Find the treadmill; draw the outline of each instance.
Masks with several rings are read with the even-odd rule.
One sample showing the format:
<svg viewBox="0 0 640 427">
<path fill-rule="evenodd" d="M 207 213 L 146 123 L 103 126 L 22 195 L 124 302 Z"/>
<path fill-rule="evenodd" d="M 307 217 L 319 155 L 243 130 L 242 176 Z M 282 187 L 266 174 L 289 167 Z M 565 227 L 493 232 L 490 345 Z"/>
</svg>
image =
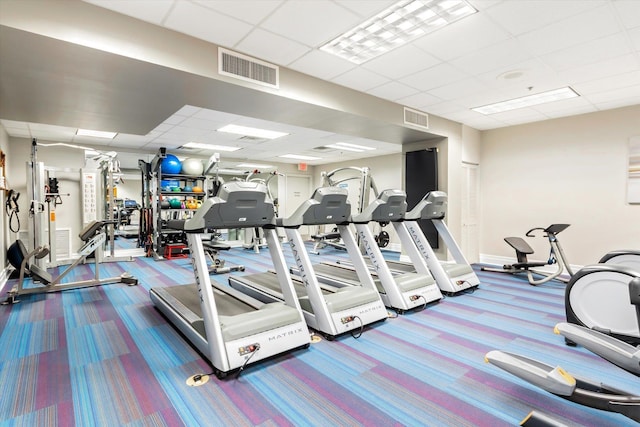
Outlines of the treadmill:
<svg viewBox="0 0 640 427">
<path fill-rule="evenodd" d="M 416 267 L 416 271 L 403 274 L 393 274 L 389 268 L 376 242 L 373 234 L 368 225 L 371 221 L 396 223 L 403 220 L 406 212 L 406 195 L 404 191 L 398 190 L 384 190 L 361 213 L 352 217 L 352 222 L 355 226 L 362 246 L 365 250 L 373 267 L 376 278 L 375 282 L 385 305 L 400 313 L 438 301 L 443 297 L 441 292 L 430 273 L 426 263 L 411 240 L 406 232 L 400 235 L 401 241 L 412 261 Z M 341 283 L 346 284 L 352 284 L 356 279 L 357 273 L 362 267 L 351 268 L 345 265 L 330 263 L 323 263 L 314 267 L 316 274 L 321 282 L 336 286 Z"/>
<path fill-rule="evenodd" d="M 168 226 L 185 232 L 192 259 L 196 284 L 184 285 L 150 289 L 150 297 L 156 307 L 211 363 L 218 378 L 222 378 L 232 371 L 243 368 L 248 364 L 294 349 L 309 347 L 310 336 L 295 295 L 283 253 L 276 234 L 273 204 L 268 196 L 266 186 L 262 183 L 237 181 L 222 185 L 216 197 L 208 198 L 188 221 L 169 221 Z M 283 298 L 282 302 L 263 303 L 226 286 L 222 286 L 211 281 L 201 235 L 207 229 L 262 227 L 266 238 Z"/>
<path fill-rule="evenodd" d="M 307 324 L 330 340 L 339 335 L 355 329 L 362 329 L 365 325 L 387 319 L 387 312 L 374 283 L 367 269 L 354 237 L 348 227 L 351 209 L 346 189 L 334 187 L 321 187 L 316 190 L 310 199 L 306 200 L 289 218 L 277 218 L 277 226 L 283 227 L 291 247 L 299 275 L 293 278 L 295 291 Z M 308 253 L 298 229 L 303 225 L 325 225 L 336 224 L 348 252 L 361 272 L 360 276 L 356 273 L 356 280 L 349 287 L 342 283 L 335 286 L 320 285 L 316 276 Z M 229 282 L 231 287 L 266 303 L 284 300 L 275 274 L 268 272 L 258 274 L 230 277 Z"/>
<path fill-rule="evenodd" d="M 440 191 L 431 191 L 425 195 L 421 201 L 410 211 L 405 214 L 404 222 L 394 223 L 397 233 L 400 228 L 405 228 L 415 245 L 426 262 L 431 273 L 443 293 L 450 295 L 478 286 L 480 282 L 477 276 L 463 254 L 444 222 L 447 200 L 447 194 Z M 455 263 L 440 263 L 418 223 L 419 218 L 431 220 L 452 256 Z M 405 271 L 412 271 L 414 265 L 397 261 L 387 261 L 388 265 L 392 270 Z"/>
</svg>

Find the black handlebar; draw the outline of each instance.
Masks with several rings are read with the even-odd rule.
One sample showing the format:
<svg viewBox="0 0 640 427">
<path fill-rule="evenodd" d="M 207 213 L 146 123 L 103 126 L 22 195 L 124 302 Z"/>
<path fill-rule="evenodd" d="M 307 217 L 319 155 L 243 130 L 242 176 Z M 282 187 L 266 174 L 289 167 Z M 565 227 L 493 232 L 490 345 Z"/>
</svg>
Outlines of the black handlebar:
<svg viewBox="0 0 640 427">
<path fill-rule="evenodd" d="M 545 233 L 542 237 L 547 237 L 550 235 L 556 235 L 563 231 L 571 225 L 569 224 L 552 224 L 546 228 L 538 227 L 530 229 L 526 234 L 527 237 L 536 237 L 531 233 L 537 230 L 541 230 Z"/>
</svg>

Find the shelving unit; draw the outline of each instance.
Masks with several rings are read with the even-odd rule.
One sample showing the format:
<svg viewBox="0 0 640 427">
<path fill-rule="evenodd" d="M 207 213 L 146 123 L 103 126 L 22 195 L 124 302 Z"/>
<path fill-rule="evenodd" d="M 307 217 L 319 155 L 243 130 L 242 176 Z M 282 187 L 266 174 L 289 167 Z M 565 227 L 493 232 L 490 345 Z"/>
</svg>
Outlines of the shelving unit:
<svg viewBox="0 0 640 427">
<path fill-rule="evenodd" d="M 152 256 L 157 259 L 169 258 L 170 259 L 179 257 L 183 248 L 179 245 L 186 245 L 186 236 L 183 232 L 167 228 L 167 222 L 173 220 L 188 219 L 192 217 L 199 204 L 207 198 L 209 186 L 209 176 L 194 176 L 183 174 L 163 174 L 160 166 L 162 161 L 166 156 L 165 148 L 161 148 L 153 160 L 149 163 L 139 159 L 139 166 L 142 172 L 143 184 L 143 196 L 141 216 L 143 224 L 140 244 L 144 246 L 148 256 Z M 173 199 L 179 200 L 180 207 L 163 208 L 163 202 Z M 200 187 L 203 192 L 182 191 L 188 187 Z M 187 209 L 186 202 L 193 199 L 195 206 Z M 179 187 L 181 191 L 173 191 L 170 187 Z"/>
<path fill-rule="evenodd" d="M 186 237 L 184 233 L 165 227 L 168 220 L 189 219 L 197 209 L 197 205 L 205 200 L 207 196 L 207 185 L 208 181 L 206 176 L 192 176 L 181 174 L 163 174 L 160 168 L 155 174 L 155 185 L 157 197 L 155 198 L 154 209 L 155 226 L 153 235 L 154 249 L 154 256 L 158 257 L 177 258 L 173 248 L 177 248 L 177 245 L 186 245 Z M 172 204 L 172 200 L 179 200 L 180 208 L 173 207 L 167 208 L 162 207 L 164 200 Z M 173 191 L 162 183 L 173 182 L 178 184 L 180 191 Z M 200 187 L 203 192 L 182 191 L 188 187 Z M 193 202 L 194 207 L 186 207 Z"/>
</svg>

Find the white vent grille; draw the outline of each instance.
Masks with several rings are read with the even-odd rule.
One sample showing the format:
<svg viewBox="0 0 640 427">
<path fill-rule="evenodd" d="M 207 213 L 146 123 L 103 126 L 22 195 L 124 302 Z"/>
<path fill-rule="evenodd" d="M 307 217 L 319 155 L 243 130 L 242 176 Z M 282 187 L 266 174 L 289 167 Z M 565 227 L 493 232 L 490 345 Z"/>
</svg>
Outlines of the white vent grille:
<svg viewBox="0 0 640 427">
<path fill-rule="evenodd" d="M 223 48 L 219 47 L 218 54 L 218 70 L 219 74 L 237 78 L 246 81 L 275 88 L 279 88 L 279 67 Z"/>
<path fill-rule="evenodd" d="M 429 129 L 428 114 L 419 111 L 404 107 L 404 123 L 407 124 L 425 129 Z"/>
</svg>

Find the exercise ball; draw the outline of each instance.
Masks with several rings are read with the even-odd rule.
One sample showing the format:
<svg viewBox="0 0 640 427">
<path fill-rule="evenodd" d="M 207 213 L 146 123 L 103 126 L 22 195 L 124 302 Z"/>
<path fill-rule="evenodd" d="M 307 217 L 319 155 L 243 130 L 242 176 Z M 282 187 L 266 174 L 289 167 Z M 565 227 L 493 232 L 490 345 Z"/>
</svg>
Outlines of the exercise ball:
<svg viewBox="0 0 640 427">
<path fill-rule="evenodd" d="M 176 156 L 171 154 L 167 154 L 167 156 L 162 160 L 161 165 L 161 170 L 163 174 L 180 174 L 182 167 L 180 160 Z"/>
<path fill-rule="evenodd" d="M 194 176 L 198 176 L 203 174 L 204 166 L 201 160 L 193 158 L 186 158 L 182 163 L 182 173 L 187 175 Z"/>
<path fill-rule="evenodd" d="M 202 187 L 197 186 L 193 186 L 195 187 L 192 187 L 192 192 L 197 193 L 202 193 L 203 191 Z"/>
<path fill-rule="evenodd" d="M 170 205 L 170 207 L 174 209 L 178 209 L 181 208 L 181 200 L 177 199 L 178 198 L 174 198 L 169 201 Z"/>
</svg>

